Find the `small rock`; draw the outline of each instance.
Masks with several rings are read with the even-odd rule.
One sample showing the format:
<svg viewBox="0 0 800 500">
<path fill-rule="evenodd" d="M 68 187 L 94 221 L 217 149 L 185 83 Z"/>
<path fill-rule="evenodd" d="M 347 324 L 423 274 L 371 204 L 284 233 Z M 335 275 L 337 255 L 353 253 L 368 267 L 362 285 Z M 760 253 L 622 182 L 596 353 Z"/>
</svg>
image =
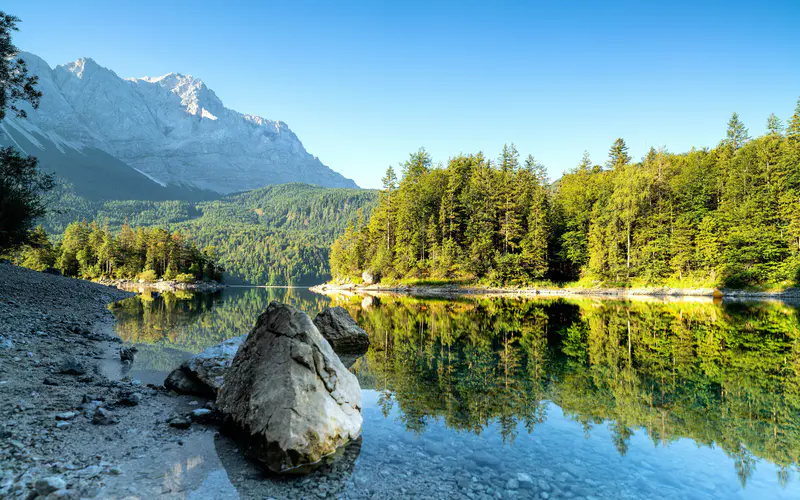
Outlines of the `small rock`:
<svg viewBox="0 0 800 500">
<path fill-rule="evenodd" d="M 518 490 L 520 486 L 519 481 L 515 478 L 511 478 L 506 482 L 505 487 L 508 490 Z"/>
<path fill-rule="evenodd" d="M 126 406 L 136 406 L 141 402 L 142 396 L 140 393 L 134 392 L 122 392 L 117 403 Z"/>
<path fill-rule="evenodd" d="M 77 412 L 73 412 L 69 411 L 71 412 L 66 412 L 60 413 L 55 416 L 56 420 L 66 421 L 67 420 L 71 420 L 77 416 Z"/>
<path fill-rule="evenodd" d="M 204 424 L 213 422 L 213 421 L 217 420 L 217 414 L 213 411 L 209 409 L 203 408 L 199 408 L 191 411 L 190 417 L 193 422 Z"/>
<path fill-rule="evenodd" d="M 52 476 L 37 480 L 35 484 L 36 493 L 42 496 L 45 496 L 58 490 L 66 488 L 66 483 L 64 479 L 58 476 Z"/>
<path fill-rule="evenodd" d="M 45 385 L 56 386 L 60 385 L 58 380 L 54 378 L 50 377 L 46 377 L 43 381 L 44 386 Z"/>
<path fill-rule="evenodd" d="M 533 480 L 529 474 L 525 473 L 517 473 L 516 480 L 517 478 L 521 490 L 522 489 L 533 489 L 534 485 Z"/>
<path fill-rule="evenodd" d="M 109 411 L 104 408 L 98 407 L 95 411 L 92 422 L 96 425 L 110 425 L 118 423 L 118 419 Z"/>
<path fill-rule="evenodd" d="M 120 467 L 116 466 L 109 468 L 109 473 L 113 475 L 120 475 L 122 474 L 122 470 Z"/>
<path fill-rule="evenodd" d="M 75 375 L 82 375 L 86 373 L 86 366 L 75 357 L 73 355 L 72 357 L 64 358 L 59 365 L 58 371 L 62 374 Z"/>
<path fill-rule="evenodd" d="M 64 421 L 58 421 L 55 428 L 63 430 L 68 428 L 71 427 L 72 424 L 70 422 Z"/>
<path fill-rule="evenodd" d="M 121 346 L 119 350 L 120 359 L 124 363 L 133 363 L 135 355 L 138 350 L 135 346 Z"/>
<path fill-rule="evenodd" d="M 191 421 L 183 417 L 179 416 L 176 416 L 168 420 L 168 425 L 175 428 L 182 429 L 188 429 L 191 425 Z"/>
</svg>

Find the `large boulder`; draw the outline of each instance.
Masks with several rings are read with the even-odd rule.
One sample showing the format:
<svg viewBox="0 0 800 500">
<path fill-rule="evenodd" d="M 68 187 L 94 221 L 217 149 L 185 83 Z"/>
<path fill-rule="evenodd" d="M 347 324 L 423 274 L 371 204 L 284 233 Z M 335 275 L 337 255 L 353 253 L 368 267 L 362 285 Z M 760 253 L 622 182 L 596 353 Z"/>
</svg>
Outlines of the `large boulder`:
<svg viewBox="0 0 800 500">
<path fill-rule="evenodd" d="M 343 354 L 362 354 L 366 352 L 370 343 L 369 336 L 366 331 L 359 327 L 355 321 L 343 307 L 326 307 L 323 311 L 318 314 L 314 320 L 314 324 L 336 353 Z"/>
<path fill-rule="evenodd" d="M 188 394 L 214 399 L 223 383 L 225 374 L 232 362 L 237 351 L 244 341 L 245 336 L 240 336 L 225 341 L 207 349 L 185 361 L 168 375 L 164 383 L 165 387 L 179 393 Z"/>
<path fill-rule="evenodd" d="M 255 327 L 235 356 L 216 401 L 225 421 L 225 429 L 239 438 L 249 456 L 263 462 L 271 471 L 281 473 L 308 473 L 344 445 L 360 436 L 362 423 L 360 386 L 355 376 L 345 369 L 338 357 L 307 315 L 290 306 L 273 301 L 259 317 Z"/>
<path fill-rule="evenodd" d="M 370 270 L 366 270 L 362 272 L 362 280 L 365 285 L 371 285 L 376 283 L 376 278 L 375 274 L 371 271 Z"/>
</svg>

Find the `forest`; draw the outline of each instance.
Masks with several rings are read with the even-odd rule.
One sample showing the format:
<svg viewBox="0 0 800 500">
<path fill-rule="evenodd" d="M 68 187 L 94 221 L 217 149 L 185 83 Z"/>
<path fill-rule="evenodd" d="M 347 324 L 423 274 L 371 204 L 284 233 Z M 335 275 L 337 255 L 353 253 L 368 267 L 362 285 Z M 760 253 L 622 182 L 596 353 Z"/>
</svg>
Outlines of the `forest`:
<svg viewBox="0 0 800 500">
<path fill-rule="evenodd" d="M 498 286 L 575 282 L 588 285 L 619 286 L 646 285 L 751 287 L 792 286 L 800 280 L 800 101 L 786 128 L 774 114 L 767 119 L 767 134 L 753 139 L 736 113 L 730 118 L 726 135 L 715 148 L 694 149 L 680 154 L 653 148 L 639 161 L 632 160 L 624 139 L 616 139 L 603 166 L 596 163 L 585 152 L 579 165 L 551 184 L 544 168 L 531 154 L 521 161 L 514 144 L 506 145 L 496 162 L 480 153 L 455 155 L 444 165 L 436 165 L 424 148 L 412 154 L 401 167 L 400 178 L 392 167 L 387 170 L 378 204 L 367 221 L 351 223 L 331 248 L 331 271 L 337 281 L 360 282 L 363 270 L 386 282 L 401 280 L 458 280 Z"/>
<path fill-rule="evenodd" d="M 213 246 L 220 266 L 225 269 L 225 282 L 233 284 L 242 283 L 262 285 L 316 284 L 329 279 L 329 249 L 336 237 L 343 232 L 349 220 L 367 216 L 376 198 L 376 192 L 369 190 L 324 188 L 305 184 L 274 185 L 243 193 L 226 196 L 215 200 L 195 202 L 182 200 L 158 201 L 130 200 L 91 200 L 77 195 L 71 186 L 63 184 L 56 188 L 46 201 L 51 209 L 42 222 L 46 231 L 56 242 L 66 237 L 67 228 L 75 221 L 91 221 L 117 235 L 126 222 L 133 226 L 160 228 L 171 233 L 179 232 L 186 241 L 201 249 Z"/>
<path fill-rule="evenodd" d="M 201 250 L 193 243 L 189 242 L 184 234 L 176 231 L 172 233 L 160 228 L 133 228 L 125 222 L 118 235 L 114 235 L 109 229 L 98 224 L 81 221 L 68 225 L 59 243 L 53 245 L 42 226 L 37 226 L 30 238 L 30 242 L 12 255 L 15 263 L 39 271 L 54 268 L 66 276 L 88 279 L 108 278 L 115 279 L 137 279 L 150 282 L 160 279 L 193 282 L 201 280 L 221 281 L 224 269 L 218 265 L 216 252 L 213 247 L 206 247 Z"/>
</svg>

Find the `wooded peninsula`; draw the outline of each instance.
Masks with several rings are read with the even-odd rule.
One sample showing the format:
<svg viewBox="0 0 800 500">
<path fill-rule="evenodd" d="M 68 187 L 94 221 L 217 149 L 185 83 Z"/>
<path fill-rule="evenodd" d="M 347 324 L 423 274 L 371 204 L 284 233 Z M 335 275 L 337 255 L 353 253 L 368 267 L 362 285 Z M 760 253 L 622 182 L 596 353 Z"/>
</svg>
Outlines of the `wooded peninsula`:
<svg viewBox="0 0 800 500">
<path fill-rule="evenodd" d="M 385 175 L 380 199 L 369 220 L 357 219 L 332 246 L 330 264 L 335 281 L 360 283 L 364 270 L 383 282 L 449 280 L 499 286 L 526 286 L 579 281 L 580 285 L 601 286 L 749 287 L 786 288 L 800 282 L 800 99 L 786 130 L 775 114 L 769 116 L 766 135 L 752 139 L 736 113 L 731 117 L 725 138 L 713 149 L 693 149 L 681 155 L 652 147 L 641 161 L 633 161 L 623 139 L 616 139 L 603 166 L 595 163 L 585 152 L 579 165 L 551 184 L 544 168 L 531 154 L 521 161 L 514 144 L 506 145 L 496 162 L 480 154 L 458 154 L 439 166 L 423 148 L 401 165 L 400 179 L 390 166 Z"/>
</svg>

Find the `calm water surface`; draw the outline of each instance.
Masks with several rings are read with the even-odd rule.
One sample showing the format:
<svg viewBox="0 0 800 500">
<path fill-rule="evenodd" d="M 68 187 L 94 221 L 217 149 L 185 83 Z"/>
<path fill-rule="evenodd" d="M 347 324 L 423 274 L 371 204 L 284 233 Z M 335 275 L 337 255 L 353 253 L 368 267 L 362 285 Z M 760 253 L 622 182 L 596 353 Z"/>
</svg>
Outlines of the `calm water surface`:
<svg viewBox="0 0 800 500">
<path fill-rule="evenodd" d="M 214 295 L 168 294 L 154 298 L 138 296 L 113 305 L 119 336 L 141 348 L 130 375 L 145 382 L 159 382 L 187 356 L 228 338 L 247 333 L 270 300 L 280 300 L 313 315 L 331 303 L 344 306 L 372 337 L 371 350 L 351 367 L 361 383 L 364 399 L 363 441 L 345 464 L 289 484 L 228 469 L 225 484 L 243 496 L 278 495 L 299 487 L 306 494 L 358 497 L 409 496 L 491 498 L 800 498 L 800 479 L 797 467 L 800 450 L 800 315 L 797 308 L 778 303 L 673 303 L 554 299 L 532 300 L 502 298 L 449 300 L 389 297 L 371 298 L 316 295 L 304 289 L 231 288 Z M 220 443 L 215 448 L 223 462 L 230 452 Z"/>
</svg>

